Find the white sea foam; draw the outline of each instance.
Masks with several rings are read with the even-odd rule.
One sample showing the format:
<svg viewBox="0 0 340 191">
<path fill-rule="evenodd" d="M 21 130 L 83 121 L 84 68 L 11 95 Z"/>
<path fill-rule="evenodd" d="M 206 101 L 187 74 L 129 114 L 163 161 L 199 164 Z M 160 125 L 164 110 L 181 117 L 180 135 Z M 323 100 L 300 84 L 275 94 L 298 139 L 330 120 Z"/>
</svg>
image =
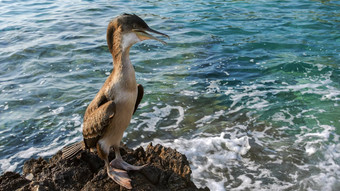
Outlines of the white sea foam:
<svg viewBox="0 0 340 191">
<path fill-rule="evenodd" d="M 80 140 L 81 138 L 82 137 L 78 136 L 71 139 L 72 140 L 67 140 L 62 144 L 60 144 L 60 136 L 55 139 L 49 144 L 45 146 L 39 147 L 31 147 L 25 150 L 17 152 L 17 153 L 8 158 L 0 160 L 0 167 L 2 171 L 13 171 L 17 170 L 17 166 L 20 164 L 17 162 L 13 162 L 14 159 L 21 159 L 25 160 L 30 158 L 36 155 L 41 157 L 50 156 L 54 154 L 58 151 L 62 149 L 64 146 L 75 142 Z M 73 131 L 80 132 L 78 131 L 82 129 L 77 128 Z"/>
<path fill-rule="evenodd" d="M 280 110 L 282 111 L 273 114 L 272 119 L 273 121 L 277 121 L 286 122 L 290 124 L 290 125 L 294 125 L 294 122 L 293 121 L 295 117 L 292 115 L 286 110 Z"/>
<path fill-rule="evenodd" d="M 231 104 L 229 109 L 229 113 L 237 112 L 245 108 L 260 110 L 266 109 L 268 107 L 272 104 L 267 101 L 267 94 L 272 94 L 276 95 L 280 93 L 291 92 L 298 92 L 302 94 L 315 94 L 321 96 L 320 100 L 325 101 L 323 100 L 340 101 L 340 91 L 338 87 L 334 86 L 334 82 L 331 80 L 332 72 L 328 72 L 315 80 L 312 78 L 293 85 L 288 83 L 284 81 L 280 84 L 275 83 L 275 80 L 264 80 L 259 83 L 247 85 L 237 86 L 233 88 L 229 87 L 227 90 L 220 90 L 218 81 L 212 81 L 208 87 L 207 93 L 215 93 L 216 91 L 221 92 L 230 97 Z"/>
<path fill-rule="evenodd" d="M 32 147 L 26 150 L 21 151 L 16 154 L 18 158 L 20 158 L 27 159 L 31 157 L 35 154 L 39 152 L 40 149 L 39 149 Z"/>
<path fill-rule="evenodd" d="M 213 80 L 215 81 L 211 81 L 210 80 L 209 85 L 207 88 L 207 93 L 219 93 L 221 91 L 219 86 L 220 80 Z"/>
<path fill-rule="evenodd" d="M 59 114 L 63 112 L 64 112 L 64 107 L 59 107 L 56 109 L 52 110 L 52 113 L 55 115 Z"/>
<path fill-rule="evenodd" d="M 199 94 L 199 92 L 186 90 L 183 90 L 179 93 L 186 96 L 192 96 L 192 97 L 200 95 Z"/>
<path fill-rule="evenodd" d="M 15 159 L 19 158 L 22 159 L 26 159 L 30 157 L 34 154 L 38 152 L 35 148 L 29 148 L 28 150 L 21 151 L 15 154 L 10 157 L 5 159 L 1 159 L 0 162 L 1 170 L 5 172 L 6 171 L 15 171 L 19 163 L 17 162 L 12 162 L 14 158 Z M 26 152 L 27 151 L 27 154 Z"/>
<path fill-rule="evenodd" d="M 239 103 L 245 98 L 251 98 L 246 100 L 248 100 L 248 101 L 245 105 L 254 109 L 261 109 L 268 106 L 268 102 L 262 97 L 265 97 L 266 93 L 267 92 L 256 90 L 259 88 L 264 85 L 252 85 L 248 86 L 243 86 L 242 88 L 242 92 L 239 91 L 239 89 L 229 89 L 224 92 L 225 95 L 229 95 L 231 100 L 233 102 L 230 106 L 231 109 Z"/>
<path fill-rule="evenodd" d="M 186 155 L 191 162 L 191 167 L 193 171 L 192 176 L 197 185 L 202 186 L 202 182 L 206 183 L 210 189 L 215 190 L 225 190 L 224 184 L 228 179 L 223 174 L 219 173 L 219 169 L 227 168 L 228 163 L 234 160 L 238 161 L 242 161 L 242 155 L 244 155 L 248 152 L 250 148 L 249 141 L 247 136 L 239 137 L 232 136 L 231 138 L 226 138 L 226 133 L 222 133 L 217 136 L 206 136 L 202 135 L 192 139 L 186 139 L 180 138 L 172 141 L 170 140 L 164 140 L 156 139 L 152 142 L 155 144 L 159 143 L 165 146 L 171 147 Z M 219 181 L 211 178 L 212 173 L 216 173 L 223 180 Z"/>
<path fill-rule="evenodd" d="M 149 105 L 149 102 L 147 101 L 140 103 L 141 104 L 137 107 L 142 108 L 143 108 Z"/>
<path fill-rule="evenodd" d="M 226 113 L 225 112 L 224 110 L 223 110 L 219 110 L 221 111 L 216 111 L 214 114 L 205 116 L 199 120 L 194 123 L 197 124 L 198 127 L 200 127 L 204 125 L 209 124 L 213 121 L 217 119 Z"/>
<path fill-rule="evenodd" d="M 140 114 L 141 118 L 138 120 L 142 121 L 137 125 L 136 129 L 140 129 L 143 125 L 143 131 L 151 131 L 155 132 L 156 130 L 157 124 L 161 121 L 165 119 L 171 119 L 177 121 L 173 124 L 168 126 L 163 126 L 159 128 L 164 129 L 168 129 L 177 128 L 179 124 L 183 121 L 184 117 L 184 111 L 183 107 L 179 106 L 173 106 L 167 105 L 164 107 L 153 106 L 153 111 L 148 113 L 144 113 Z M 171 115 L 172 111 L 177 111 L 176 117 Z"/>
<path fill-rule="evenodd" d="M 199 134 L 189 139 L 181 138 L 173 140 L 163 140 L 155 139 L 153 142 L 174 148 L 186 155 L 191 163 L 193 179 L 198 186 L 207 186 L 212 190 L 280 190 L 289 189 L 293 186 L 314 190 L 332 190 L 332 186 L 339 183 L 340 171 L 340 153 L 339 136 L 335 134 L 336 126 L 326 125 L 318 121 L 316 126 L 299 126 L 300 133 L 291 138 L 294 142 L 278 135 L 291 130 L 295 125 L 295 120 L 305 118 L 316 120 L 314 112 L 327 112 L 323 109 L 306 108 L 296 114 L 289 109 L 282 109 L 275 111 L 267 120 L 271 122 L 284 122 L 286 126 L 272 127 L 270 123 L 266 124 L 262 131 L 248 130 L 246 126 L 239 125 L 228 128 L 237 130 L 231 131 L 226 131 L 216 135 L 208 134 Z M 197 128 L 207 126 L 225 116 L 239 112 L 245 108 L 251 110 L 265 110 L 274 104 L 267 100 L 267 94 L 275 95 L 286 92 L 298 92 L 304 94 L 313 94 L 320 95 L 320 100 L 339 100 L 340 91 L 332 85 L 332 81 L 326 76 L 322 81 L 310 82 L 303 82 L 292 85 L 286 82 L 277 84 L 272 80 L 263 81 L 262 84 L 255 84 L 240 86 L 223 90 L 219 86 L 219 81 L 212 81 L 207 89 L 207 93 L 221 92 L 230 97 L 231 104 L 229 110 L 219 110 L 198 119 L 194 123 Z M 177 128 L 184 119 L 185 109 L 180 106 L 173 105 L 151 104 L 146 102 L 140 106 L 155 105 L 150 112 L 141 113 L 138 120 L 137 129 L 141 128 L 145 131 L 169 130 Z M 274 170 L 248 158 L 247 154 L 251 148 L 249 141 L 251 141 L 266 152 L 271 164 L 278 165 L 284 165 L 288 161 L 283 155 L 289 153 L 289 157 L 293 157 L 287 150 L 293 148 L 301 148 L 301 154 L 311 158 L 321 155 L 323 159 L 315 164 L 291 164 L 298 169 L 289 173 L 286 177 L 291 177 L 291 182 L 280 180 L 275 174 Z M 64 146 L 57 144 L 57 138 L 49 146 L 40 148 L 33 147 L 17 153 L 10 158 L 0 160 L 1 170 L 16 170 L 18 163 L 12 160 L 19 157 L 25 159 L 34 156 L 50 156 Z M 63 144 L 70 144 L 80 140 L 81 136 L 73 136 L 81 131 L 81 116 L 75 113 L 70 121 L 76 128 L 69 135 Z M 244 173 L 240 175 L 233 175 L 231 167 L 239 166 L 245 169 Z M 301 171 L 308 171 L 316 167 L 320 172 L 314 172 L 308 177 L 301 177 Z M 187 96 L 199 96 L 196 92 L 182 90 L 181 94 Z M 228 185 L 228 182 L 235 182 L 239 180 L 239 184 L 236 188 Z M 51 111 L 57 113 L 63 111 L 63 106 Z M 172 120 L 173 124 L 161 125 L 165 120 Z M 275 183 L 267 184 L 261 179 L 268 179 Z M 274 136 L 271 132 L 274 128 L 279 134 Z"/>
<path fill-rule="evenodd" d="M 162 144 L 176 149 L 187 156 L 190 162 L 193 171 L 192 177 L 196 185 L 201 186 L 207 186 L 212 190 L 280 190 L 291 189 L 297 186 L 311 190 L 332 190 L 335 184 L 339 184 L 340 170 L 340 153 L 339 136 L 335 134 L 336 128 L 333 126 L 321 124 L 318 120 L 316 127 L 300 126 L 301 133 L 296 134 L 296 140 L 292 143 L 290 138 L 282 137 L 275 137 L 271 134 L 266 134 L 274 129 L 270 125 L 265 127 L 263 131 L 250 131 L 244 133 L 248 127 L 239 125 L 232 127 L 233 131 L 224 132 L 219 135 L 212 135 L 200 134 L 190 139 L 181 138 L 174 140 L 162 140 L 156 139 L 152 142 Z M 291 157 L 296 157 L 291 154 L 287 158 L 284 153 L 290 153 L 288 150 L 295 148 L 304 148 L 305 156 L 312 157 L 318 156 L 315 154 L 321 152 L 325 160 L 321 161 L 316 164 L 307 164 L 299 165 L 295 163 L 292 164 L 296 171 L 287 170 L 287 177 L 291 177 L 292 181 L 281 180 L 276 174 L 275 170 L 244 157 L 248 153 L 250 148 L 249 141 L 251 139 L 268 153 L 271 165 L 286 165 L 287 161 Z M 291 130 L 296 125 L 293 120 L 305 117 L 316 120 L 314 114 L 317 110 L 310 108 L 311 109 L 302 110 L 297 114 L 292 114 L 290 109 L 282 109 L 278 112 L 274 113 L 271 119 L 272 121 L 285 122 L 288 126 L 275 127 L 280 134 Z M 230 111 L 221 110 L 205 116 L 197 120 L 195 123 L 198 127 L 207 126 L 221 116 L 230 114 Z M 237 176 L 233 176 L 231 167 L 236 165 L 232 161 L 237 161 L 236 166 L 238 165 L 245 167 L 244 174 Z M 301 177 L 300 171 L 308 171 L 316 167 L 322 171 L 311 173 L 310 177 Z M 227 183 L 236 181 L 240 181 L 240 185 L 233 187 Z M 253 99 L 261 104 L 262 95 L 257 92 L 254 93 L 261 99 Z M 274 183 L 269 184 L 261 180 L 268 179 Z M 327 144 L 332 139 L 335 143 Z M 237 107 L 247 107 L 243 104 Z M 222 171 L 228 171 L 227 175 Z M 248 90 L 252 91 L 250 87 Z"/>
<path fill-rule="evenodd" d="M 19 162 L 16 162 L 12 164 L 11 165 L 11 161 L 15 158 L 13 155 L 12 157 L 5 159 L 1 159 L 0 161 L 1 169 L 3 172 L 8 171 L 12 171 L 16 170 L 18 163 Z"/>
<path fill-rule="evenodd" d="M 74 127 L 78 127 L 81 126 L 82 122 L 81 120 L 82 120 L 81 116 L 78 114 L 72 114 L 72 119 L 70 120 L 74 123 Z"/>
<path fill-rule="evenodd" d="M 340 153 L 340 145 L 338 144 L 331 144 L 329 145 L 325 145 L 318 149 L 323 151 L 323 160 L 313 166 L 321 170 L 320 171 L 319 173 L 311 173 L 310 177 L 306 178 L 301 181 L 300 180 L 300 184 L 307 187 L 308 186 L 312 185 L 312 189 L 309 190 L 334 190 L 335 186 L 339 182 L 338 178 L 340 177 L 340 167 L 339 163 Z M 302 168 L 300 169 L 308 170 L 310 166 L 310 165 L 305 164 L 298 167 Z"/>
</svg>

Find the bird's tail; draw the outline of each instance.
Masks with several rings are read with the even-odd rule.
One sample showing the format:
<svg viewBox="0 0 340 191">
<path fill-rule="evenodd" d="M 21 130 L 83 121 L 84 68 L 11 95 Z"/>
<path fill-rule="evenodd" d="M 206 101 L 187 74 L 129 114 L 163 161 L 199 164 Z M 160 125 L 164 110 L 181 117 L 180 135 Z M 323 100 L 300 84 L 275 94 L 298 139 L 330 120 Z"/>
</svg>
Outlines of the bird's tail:
<svg viewBox="0 0 340 191">
<path fill-rule="evenodd" d="M 62 149 L 62 158 L 65 159 L 69 159 L 76 155 L 81 151 L 85 149 L 85 145 L 83 141 L 79 141 L 81 142 L 72 143 L 74 144 L 66 146 Z"/>
</svg>

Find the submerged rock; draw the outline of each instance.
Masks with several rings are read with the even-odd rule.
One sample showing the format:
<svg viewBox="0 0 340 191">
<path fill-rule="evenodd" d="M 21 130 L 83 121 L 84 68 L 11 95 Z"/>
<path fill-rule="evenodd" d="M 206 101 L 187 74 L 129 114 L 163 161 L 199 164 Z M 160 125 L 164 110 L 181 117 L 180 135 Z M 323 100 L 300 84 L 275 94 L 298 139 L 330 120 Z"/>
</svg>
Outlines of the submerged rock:
<svg viewBox="0 0 340 191">
<path fill-rule="evenodd" d="M 47 161 L 42 158 L 35 159 L 31 159 L 25 162 L 23 169 L 23 175 L 12 172 L 7 172 L 0 176 L 0 190 L 19 190 L 23 191 L 34 190 L 82 190 L 86 191 L 99 190 L 128 190 L 121 187 L 108 177 L 104 166 L 104 162 L 95 154 L 88 151 L 83 151 L 73 158 L 66 160 L 61 158 L 61 153 L 60 151 Z M 142 147 L 133 150 L 126 147 L 121 148 L 121 153 L 124 160 L 129 163 L 135 165 L 149 164 L 140 171 L 129 171 L 128 173 L 131 179 L 133 190 L 184 190 L 188 191 L 195 190 L 210 190 L 208 189 L 198 189 L 190 179 L 191 170 L 188 162 L 186 156 L 170 148 L 163 147 L 162 145 L 155 145 L 149 144 L 145 151 Z M 109 156 L 111 161 L 114 157 L 114 151 Z"/>
</svg>

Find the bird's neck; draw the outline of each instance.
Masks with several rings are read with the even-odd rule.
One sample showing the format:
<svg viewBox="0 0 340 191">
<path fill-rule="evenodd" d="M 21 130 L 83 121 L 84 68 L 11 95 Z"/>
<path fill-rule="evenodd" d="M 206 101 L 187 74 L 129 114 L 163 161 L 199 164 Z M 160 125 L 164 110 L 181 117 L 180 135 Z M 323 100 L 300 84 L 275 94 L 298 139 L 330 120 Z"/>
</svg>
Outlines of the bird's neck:
<svg viewBox="0 0 340 191">
<path fill-rule="evenodd" d="M 120 48 L 119 50 L 115 51 L 112 53 L 113 59 L 113 64 L 114 68 L 121 68 L 131 64 L 131 62 L 129 56 L 130 47 L 129 47 L 124 50 L 123 50 Z"/>
<path fill-rule="evenodd" d="M 122 50 L 118 52 L 113 56 L 113 61 L 114 69 L 112 73 L 112 74 L 115 80 L 113 81 L 119 81 L 124 82 L 124 86 L 126 86 L 126 88 L 130 88 L 135 89 L 136 83 L 135 75 L 135 71 L 133 66 L 131 63 L 129 56 L 130 47 L 128 47 L 124 50 Z"/>
</svg>

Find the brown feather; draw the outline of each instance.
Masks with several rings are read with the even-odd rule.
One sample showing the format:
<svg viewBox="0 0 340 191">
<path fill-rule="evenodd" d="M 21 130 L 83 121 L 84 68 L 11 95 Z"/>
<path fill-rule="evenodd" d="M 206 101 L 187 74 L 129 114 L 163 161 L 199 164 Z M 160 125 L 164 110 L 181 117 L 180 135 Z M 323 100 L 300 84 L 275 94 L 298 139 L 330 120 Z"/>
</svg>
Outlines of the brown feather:
<svg viewBox="0 0 340 191">
<path fill-rule="evenodd" d="M 114 20 L 112 20 L 109 24 L 107 30 L 107 42 L 110 53 L 113 54 L 113 35 L 115 31 L 114 22 Z"/>
<path fill-rule="evenodd" d="M 103 96 L 96 97 L 91 103 L 85 113 L 83 125 L 83 135 L 85 144 L 87 148 L 91 148 L 96 147 L 97 142 L 101 138 L 105 131 L 107 126 L 109 125 L 110 120 L 114 115 L 116 111 L 116 107 L 114 102 L 112 101 L 107 101 L 107 99 Z"/>
<path fill-rule="evenodd" d="M 140 103 L 143 97 L 144 93 L 144 89 L 142 85 L 140 84 L 137 85 L 138 90 L 137 90 L 138 92 L 136 101 L 134 110 L 133 114 L 135 113 L 138 107 L 138 106 Z"/>
<path fill-rule="evenodd" d="M 62 158 L 65 159 L 69 159 L 76 155 L 81 151 L 85 149 L 85 146 L 83 141 L 79 141 L 81 142 L 77 142 L 71 145 L 67 146 L 62 149 Z"/>
</svg>

